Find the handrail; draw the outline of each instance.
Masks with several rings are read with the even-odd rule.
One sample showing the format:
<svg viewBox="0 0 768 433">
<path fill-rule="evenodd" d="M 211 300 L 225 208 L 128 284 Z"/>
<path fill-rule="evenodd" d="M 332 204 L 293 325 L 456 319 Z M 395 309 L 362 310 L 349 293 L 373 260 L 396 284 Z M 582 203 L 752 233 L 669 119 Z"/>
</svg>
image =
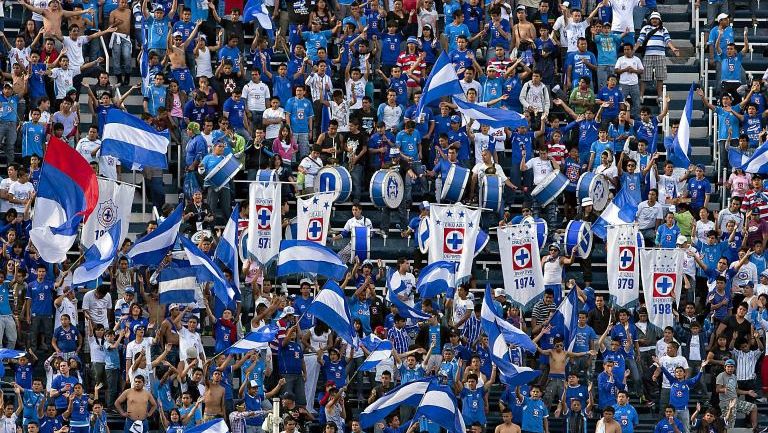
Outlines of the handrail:
<svg viewBox="0 0 768 433">
<path fill-rule="evenodd" d="M 666 138 L 669 134 L 670 122 L 669 118 L 671 117 L 669 116 L 665 116 L 664 118 L 663 125 L 662 129 L 663 129 L 664 135 Z M 667 94 L 668 96 L 667 84 L 663 85 L 662 94 L 662 100 L 664 104 L 666 104 Z M 663 108 L 664 106 L 659 105 Z"/>
<path fill-rule="evenodd" d="M 721 207 L 724 207 L 726 203 L 726 189 L 724 184 L 720 185 L 721 191 Z M 724 167 L 722 171 L 724 182 L 727 178 L 727 169 Z"/>
<path fill-rule="evenodd" d="M 709 109 L 712 119 L 713 143 L 715 159 L 716 159 L 716 174 L 718 183 L 722 182 L 721 181 L 720 176 L 720 171 L 722 167 L 722 159 L 720 153 L 720 149 L 718 139 L 718 123 L 714 116 L 711 109 L 710 111 Z M 709 94 L 706 99 L 711 103 L 714 93 L 714 89 L 711 87 L 709 87 Z"/>
<path fill-rule="evenodd" d="M 699 35 L 700 39 L 701 39 L 696 48 L 698 52 L 700 64 L 700 73 L 701 79 L 704 79 L 705 71 L 705 64 L 706 56 L 705 58 L 704 39 L 704 34 L 702 31 Z"/>
<path fill-rule="evenodd" d="M 691 0 L 691 17 L 692 21 L 691 22 L 694 27 L 695 33 L 696 43 L 696 47 L 698 47 L 700 43 L 702 37 L 699 32 L 700 28 L 700 8 L 696 4 L 696 0 Z"/>
<path fill-rule="evenodd" d="M 110 74 L 110 61 L 109 50 L 107 49 L 107 45 L 105 44 L 103 36 L 99 36 L 99 39 L 103 50 L 103 54 L 105 61 L 105 71 Z"/>
</svg>

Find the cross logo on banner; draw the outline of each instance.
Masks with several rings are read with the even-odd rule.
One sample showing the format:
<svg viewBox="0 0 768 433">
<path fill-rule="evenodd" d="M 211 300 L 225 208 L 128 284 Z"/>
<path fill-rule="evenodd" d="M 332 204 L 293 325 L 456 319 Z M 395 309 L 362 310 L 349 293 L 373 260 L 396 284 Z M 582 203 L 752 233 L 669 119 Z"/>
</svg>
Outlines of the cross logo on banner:
<svg viewBox="0 0 768 433">
<path fill-rule="evenodd" d="M 674 273 L 655 273 L 653 281 L 654 292 L 654 296 L 663 297 L 671 297 L 673 289 L 675 288 L 676 276 Z"/>
<path fill-rule="evenodd" d="M 444 245 L 443 252 L 447 254 L 461 254 L 463 250 L 464 240 L 464 228 L 444 228 Z"/>
<path fill-rule="evenodd" d="M 633 246 L 619 246 L 619 271 L 633 272 L 635 266 L 636 248 Z"/>
<path fill-rule="evenodd" d="M 530 244 L 524 244 L 520 245 L 512 246 L 512 266 L 513 270 L 524 270 L 532 268 L 532 259 L 531 248 Z"/>
<path fill-rule="evenodd" d="M 312 241 L 318 242 L 322 240 L 323 230 L 323 218 L 311 218 L 308 223 L 307 228 L 307 235 L 306 239 Z"/>
<path fill-rule="evenodd" d="M 257 221 L 257 229 L 262 230 L 270 230 L 271 226 L 272 208 L 271 204 L 267 206 L 263 205 L 256 205 L 256 209 L 255 213 Z"/>
</svg>

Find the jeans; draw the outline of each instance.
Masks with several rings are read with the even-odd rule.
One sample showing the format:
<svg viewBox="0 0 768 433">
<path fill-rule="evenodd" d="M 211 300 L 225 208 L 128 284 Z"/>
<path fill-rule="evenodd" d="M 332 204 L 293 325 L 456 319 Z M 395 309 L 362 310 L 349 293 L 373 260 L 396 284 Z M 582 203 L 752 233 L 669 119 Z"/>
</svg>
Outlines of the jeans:
<svg viewBox="0 0 768 433">
<path fill-rule="evenodd" d="M 122 41 L 120 44 L 114 43 L 111 48 L 112 56 L 111 60 L 112 64 L 112 75 L 130 74 L 132 69 L 131 62 L 132 46 L 130 42 Z"/>
<path fill-rule="evenodd" d="M 350 172 L 352 180 L 352 193 L 353 203 L 359 203 L 361 199 L 362 190 L 363 190 L 364 171 L 364 167 L 359 164 L 355 164 Z"/>
<path fill-rule="evenodd" d="M 165 194 L 162 174 L 161 176 L 155 176 L 151 177 L 149 186 L 151 199 L 153 206 L 160 210 L 165 202 Z"/>
<path fill-rule="evenodd" d="M 633 384 L 633 389 L 636 395 L 642 395 L 642 381 L 636 358 L 627 358 L 625 362 L 627 367 L 630 371 Z"/>
<path fill-rule="evenodd" d="M 294 394 L 296 398 L 296 404 L 299 406 L 306 406 L 305 395 L 305 387 L 304 380 L 301 374 L 289 374 L 281 373 L 281 377 L 285 379 L 286 381 L 282 388 L 283 392 L 290 392 Z"/>
<path fill-rule="evenodd" d="M 728 0 L 721 0 L 716 3 L 707 3 L 707 25 L 711 27 L 712 26 L 717 25 L 715 21 L 717 16 L 721 13 L 729 14 Z"/>
<path fill-rule="evenodd" d="M 16 322 L 12 314 L 8 314 L 4 315 L 0 315 L 0 346 L 10 349 L 14 349 L 16 344 L 17 338 L 17 329 Z M 6 337 L 8 342 L 6 346 L 2 344 L 4 335 Z"/>
<path fill-rule="evenodd" d="M 246 142 L 250 142 L 252 139 L 251 133 L 244 127 L 236 127 L 238 128 L 234 128 L 236 133 L 242 136 L 246 141 Z"/>
<path fill-rule="evenodd" d="M 50 338 L 53 332 L 53 317 L 49 315 L 35 315 L 31 317 L 30 338 L 30 342 L 29 347 L 33 349 L 33 352 L 37 353 L 38 349 L 44 352 L 50 351 L 51 347 Z M 37 343 L 41 335 L 43 342 L 40 344 Z"/>
<path fill-rule="evenodd" d="M 690 415 L 689 410 L 686 406 L 684 409 L 677 409 L 675 412 L 675 417 L 681 422 L 683 426 L 683 431 L 680 433 L 690 433 Z"/>
<path fill-rule="evenodd" d="M 95 384 L 102 383 L 102 384 L 106 383 L 105 364 L 104 362 L 91 362 L 92 374 L 92 386 L 95 386 Z M 98 394 L 93 398 L 101 398 Z"/>
<path fill-rule="evenodd" d="M 119 369 L 106 369 L 107 392 L 106 393 L 105 407 L 112 407 L 120 392 L 121 375 Z"/>
<path fill-rule="evenodd" d="M 0 121 L 0 142 L 5 141 L 5 150 L 7 163 L 10 164 L 14 162 L 14 154 L 17 137 L 17 121 Z"/>
<path fill-rule="evenodd" d="M 294 137 L 298 146 L 298 154 L 297 162 L 300 162 L 305 156 L 309 155 L 311 147 L 309 140 L 309 133 L 293 133 Z"/>
<path fill-rule="evenodd" d="M 608 77 L 615 73 L 614 65 L 598 65 L 597 74 L 598 86 L 597 84 L 598 91 L 606 86 Z"/>
<path fill-rule="evenodd" d="M 639 89 L 639 84 L 632 85 L 620 84 L 620 88 L 625 97 L 631 97 L 631 112 L 632 118 L 639 119 L 639 113 L 641 102 L 641 97 Z"/>
<path fill-rule="evenodd" d="M 560 226 L 557 215 L 558 211 L 557 198 L 542 208 L 538 200 L 534 199 L 532 209 L 534 216 L 543 218 L 545 220 L 550 231 L 549 240 L 555 235 L 555 230 Z"/>
<path fill-rule="evenodd" d="M 210 186 L 207 189 L 207 202 L 211 209 L 211 211 L 215 216 L 217 224 L 226 221 L 229 216 L 231 209 L 231 190 L 226 186 L 216 191 L 214 187 Z"/>
<path fill-rule="evenodd" d="M 647 7 L 638 5 L 633 10 L 633 23 L 635 31 L 643 27 L 643 22 L 646 16 L 650 11 Z"/>
</svg>

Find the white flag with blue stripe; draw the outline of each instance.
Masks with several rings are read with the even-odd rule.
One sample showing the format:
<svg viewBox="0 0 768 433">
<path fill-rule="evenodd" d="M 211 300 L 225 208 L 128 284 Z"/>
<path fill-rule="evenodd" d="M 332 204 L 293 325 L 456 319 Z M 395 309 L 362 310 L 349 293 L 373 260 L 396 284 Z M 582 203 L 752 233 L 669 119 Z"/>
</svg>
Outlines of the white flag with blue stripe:
<svg viewBox="0 0 768 433">
<path fill-rule="evenodd" d="M 82 227 L 80 239 L 81 246 L 86 249 L 91 247 L 99 237 L 105 234 L 112 226 L 121 215 L 130 215 L 134 199 L 135 186 L 123 182 L 118 183 L 110 179 L 98 178 L 99 190 L 99 194 L 98 203 L 92 214 L 86 220 Z M 122 225 L 121 231 L 127 235 L 128 231 L 128 226 L 130 222 L 129 218 L 124 218 L 120 220 Z"/>
<path fill-rule="evenodd" d="M 213 291 L 214 295 L 223 305 L 228 306 L 234 302 L 236 295 L 236 290 L 226 279 L 220 268 L 187 237 L 181 235 L 180 239 L 190 265 L 196 270 L 199 281 L 213 282 Z"/>
<path fill-rule="evenodd" d="M 124 161 L 144 166 L 164 169 L 168 168 L 167 155 L 167 150 L 169 143 L 169 134 L 167 130 L 162 132 L 155 130 L 152 126 L 135 116 L 118 109 L 109 109 L 106 116 L 106 122 L 103 129 L 101 155 L 110 155 Z"/>
<path fill-rule="evenodd" d="M 269 324 L 260 327 L 254 330 L 225 350 L 224 354 L 239 354 L 246 353 L 252 350 L 260 350 L 268 347 L 268 343 L 274 340 L 278 334 L 278 330 L 277 326 L 273 324 Z"/>
<path fill-rule="evenodd" d="M 536 345 L 527 334 L 504 319 L 496 309 L 494 300 L 492 296 L 490 284 L 487 283 L 481 309 L 481 323 L 484 329 L 492 325 L 497 327 L 506 343 L 514 345 L 532 353 L 536 353 L 537 349 Z"/>
<path fill-rule="evenodd" d="M 127 254 L 134 264 L 140 265 L 155 266 L 162 261 L 168 252 L 172 249 L 176 242 L 183 215 L 183 203 L 179 203 L 176 208 L 166 219 L 161 222 L 155 230 L 139 239 L 136 242 Z"/>
<path fill-rule="evenodd" d="M 298 274 L 309 274 L 309 273 L 321 275 L 330 279 L 339 281 L 343 279 L 348 269 L 334 251 L 324 246 L 312 241 L 300 240 L 283 240 L 280 244 L 280 251 L 277 266 L 277 277 Z"/>
<path fill-rule="evenodd" d="M 159 304 L 181 303 L 184 304 L 195 302 L 195 296 L 198 286 L 196 270 L 190 267 L 185 268 L 173 267 L 169 267 L 162 270 L 158 277 L 158 288 Z"/>
<path fill-rule="evenodd" d="M 433 298 L 444 293 L 449 298 L 453 298 L 456 286 L 455 279 L 456 263 L 445 261 L 437 261 L 423 268 L 420 272 L 416 287 L 421 298 Z"/>
<path fill-rule="evenodd" d="M 606 227 L 610 225 L 617 225 L 633 223 L 638 210 L 638 204 L 627 191 L 627 185 L 625 185 L 607 206 L 592 226 L 592 230 L 594 234 L 605 241 L 607 233 Z"/>
<path fill-rule="evenodd" d="M 243 10 L 243 16 L 242 18 L 244 23 L 249 23 L 255 19 L 266 32 L 270 39 L 274 39 L 273 25 L 268 8 L 264 5 L 262 0 L 248 0 Z"/>
<path fill-rule="evenodd" d="M 464 101 L 459 98 L 453 98 L 453 102 L 457 105 L 459 111 L 468 119 L 474 119 L 481 124 L 484 124 L 494 128 L 508 128 L 515 129 L 521 126 L 528 126 L 528 121 L 523 115 L 512 110 L 485 107 L 480 105 Z"/>
<path fill-rule="evenodd" d="M 116 257 L 117 251 L 124 237 L 122 230 L 122 216 L 120 216 L 109 230 L 98 238 L 91 247 L 86 250 L 84 254 L 85 262 L 74 271 L 72 279 L 72 284 L 79 284 L 91 281 L 100 277 L 109 267 Z M 130 211 L 130 207 L 126 213 L 126 218 Z"/>
<path fill-rule="evenodd" d="M 185 429 L 185 433 L 231 433 L 225 422 L 223 418 L 218 418 L 195 426 L 194 427 Z"/>
<path fill-rule="evenodd" d="M 420 403 L 413 417 L 414 421 L 418 422 L 421 418 L 425 418 L 439 425 L 445 429 L 450 433 L 466 433 L 466 426 L 463 417 L 459 409 L 454 392 L 451 388 L 446 385 L 440 385 L 434 380 L 429 386 Z"/>
<path fill-rule="evenodd" d="M 354 344 L 354 338 L 355 332 L 353 328 L 350 312 L 343 291 L 336 282 L 329 280 L 324 286 L 307 309 L 306 313 L 314 315 L 316 319 L 323 321 L 343 339 L 350 344 Z"/>
<path fill-rule="evenodd" d="M 753 154 L 741 167 L 745 172 L 753 174 L 768 174 L 768 140 L 767 140 L 757 148 Z"/>
<path fill-rule="evenodd" d="M 509 343 L 505 339 L 502 331 L 498 323 L 483 321 L 482 326 L 484 331 L 489 338 L 490 354 L 491 360 L 498 368 L 500 375 L 500 380 L 507 385 L 513 388 L 519 385 L 527 384 L 541 375 L 541 371 L 522 366 L 515 365 L 511 360 Z"/>
<path fill-rule="evenodd" d="M 698 85 L 692 82 L 679 123 L 677 135 L 673 139 L 671 145 L 666 149 L 667 153 L 667 159 L 673 163 L 675 167 L 686 168 L 690 166 L 690 131 L 694 98 L 693 96 Z"/>
<path fill-rule="evenodd" d="M 561 302 L 557 309 L 552 316 L 549 323 L 552 328 L 551 333 L 553 332 L 562 336 L 566 350 L 572 350 L 572 346 L 575 339 L 575 331 L 578 324 L 578 313 L 581 308 L 581 304 L 577 295 L 577 291 L 573 288 L 566 297 Z"/>
<path fill-rule="evenodd" d="M 238 257 L 239 259 L 238 248 L 239 243 L 238 236 L 238 225 L 241 205 L 237 204 L 232 211 L 231 216 L 227 223 L 214 253 L 214 257 L 230 270 L 232 274 L 232 281 L 236 289 L 239 290 L 239 274 Z"/>
<path fill-rule="evenodd" d="M 425 313 L 407 305 L 406 303 L 399 299 L 398 294 L 404 290 L 405 290 L 405 283 L 401 280 L 398 272 L 391 267 L 387 267 L 387 293 L 386 297 L 388 302 L 397 308 L 397 314 L 405 318 L 420 321 L 426 320 L 430 318 L 430 314 Z"/>
<path fill-rule="evenodd" d="M 374 426 L 378 422 L 383 420 L 402 405 L 416 407 L 422 399 L 432 382 L 433 378 L 425 378 L 401 385 L 388 392 L 366 407 L 364 411 L 360 413 L 360 424 L 363 429 L 368 429 Z"/>
<path fill-rule="evenodd" d="M 426 106 L 442 97 L 455 95 L 464 93 L 454 66 L 444 50 L 438 58 L 433 66 L 432 70 L 422 90 L 422 95 L 416 109 L 416 113 L 421 113 Z"/>
<path fill-rule="evenodd" d="M 359 368 L 362 371 L 369 371 L 373 370 L 383 361 L 390 359 L 392 356 L 392 351 L 393 347 L 391 342 L 388 340 L 380 340 L 364 361 Z"/>
</svg>

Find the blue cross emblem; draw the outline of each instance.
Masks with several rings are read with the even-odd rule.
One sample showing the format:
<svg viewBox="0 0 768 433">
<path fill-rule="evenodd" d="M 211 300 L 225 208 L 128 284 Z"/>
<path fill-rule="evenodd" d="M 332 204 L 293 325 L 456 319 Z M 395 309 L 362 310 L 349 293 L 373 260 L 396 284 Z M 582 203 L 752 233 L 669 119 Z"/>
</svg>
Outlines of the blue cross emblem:
<svg viewBox="0 0 768 433">
<path fill-rule="evenodd" d="M 268 224 L 271 218 L 270 212 L 268 212 L 267 208 L 261 208 L 260 212 L 258 213 L 258 217 L 259 225 L 263 227 L 268 227 Z"/>
<path fill-rule="evenodd" d="M 310 234 L 310 238 L 313 239 L 319 239 L 320 235 L 322 231 L 322 225 L 316 220 L 314 220 L 310 222 L 308 229 L 308 233 Z"/>
<path fill-rule="evenodd" d="M 629 253 L 629 251 L 625 249 L 622 253 L 620 259 L 621 264 L 621 268 L 626 268 L 632 263 L 633 257 L 631 253 Z"/>
<path fill-rule="evenodd" d="M 520 266 L 524 265 L 528 262 L 529 256 L 527 249 L 521 248 L 515 256 L 516 263 L 517 262 Z"/>
<path fill-rule="evenodd" d="M 658 278 L 655 284 L 656 288 L 659 293 L 664 295 L 669 294 L 673 286 L 673 281 L 672 283 L 671 278 L 665 275 Z"/>
<path fill-rule="evenodd" d="M 463 238 L 459 236 L 459 234 L 455 231 L 454 230 L 446 241 L 452 251 L 458 251 L 463 243 Z"/>
</svg>

